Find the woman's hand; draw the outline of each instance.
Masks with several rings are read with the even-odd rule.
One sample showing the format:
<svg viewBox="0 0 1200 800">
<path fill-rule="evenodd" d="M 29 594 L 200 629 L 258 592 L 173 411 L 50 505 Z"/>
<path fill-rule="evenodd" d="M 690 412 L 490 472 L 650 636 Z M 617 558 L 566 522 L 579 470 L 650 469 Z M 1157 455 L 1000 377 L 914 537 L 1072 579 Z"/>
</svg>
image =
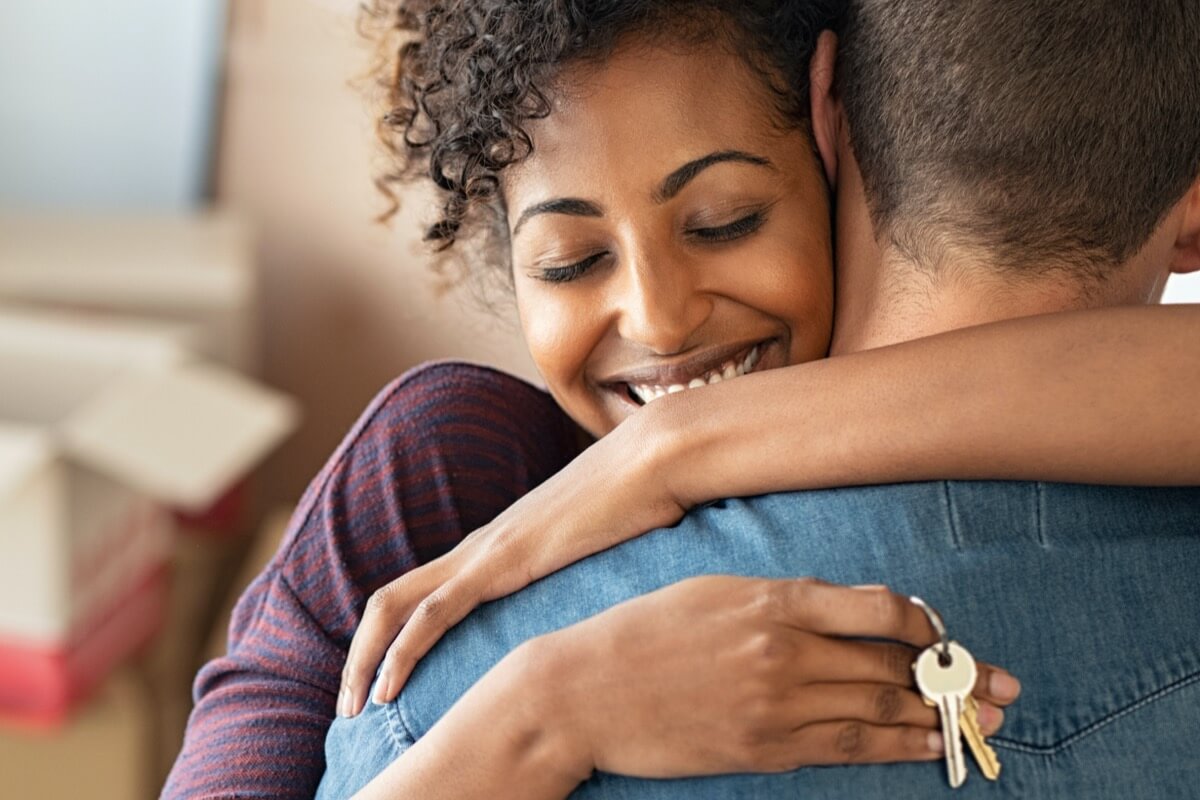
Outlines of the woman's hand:
<svg viewBox="0 0 1200 800">
<path fill-rule="evenodd" d="M 689 579 L 614 607 L 594 617 L 523 645 L 525 693 L 550 692 L 538 702 L 541 730 L 551 736 L 555 752 L 574 754 L 561 767 L 576 774 L 594 769 L 634 776 L 660 778 L 743 772 L 776 772 L 806 765 L 931 760 L 942 758 L 937 714 L 914 690 L 911 666 L 917 650 L 936 641 L 925 614 L 905 598 L 881 588 L 850 588 L 809 580 L 775 580 L 714 576 Z M 1020 684 L 1001 670 L 981 663 L 976 691 L 982 729 L 989 735 L 1000 727 L 1003 707 L 1014 701 Z M 870 637 L 899 643 L 853 641 L 844 637 Z"/>
<path fill-rule="evenodd" d="M 664 470 L 658 468 L 667 442 L 678 441 L 660 420 L 671 418 L 666 397 L 659 408 L 646 408 L 636 414 L 486 526 L 470 534 L 454 550 L 386 584 L 371 596 L 350 647 L 338 700 L 338 714 L 352 717 L 361 711 L 377 669 L 383 662 L 374 700 L 387 703 L 398 694 L 415 665 L 444 634 L 481 603 L 506 596 L 567 565 L 650 530 L 677 522 L 687 510 L 671 493 Z"/>
<path fill-rule="evenodd" d="M 417 743 L 390 765 L 357 797 L 475 797 L 553 800 L 567 796 L 596 769 L 630 776 L 664 778 L 743 772 L 778 772 L 806 765 L 935 760 L 941 757 L 936 713 L 913 691 L 911 667 L 916 651 L 905 644 L 853 641 L 844 637 L 869 637 L 925 647 L 936 639 L 924 614 L 904 598 L 878 587 L 850 588 L 808 580 L 773 580 L 715 576 L 690 579 L 620 604 L 591 618 L 521 645 L 485 674 Z M 992 734 L 1002 722 L 1002 711 L 1019 693 L 1019 684 L 1005 672 L 981 663 L 976 691 L 984 734 Z"/>
</svg>

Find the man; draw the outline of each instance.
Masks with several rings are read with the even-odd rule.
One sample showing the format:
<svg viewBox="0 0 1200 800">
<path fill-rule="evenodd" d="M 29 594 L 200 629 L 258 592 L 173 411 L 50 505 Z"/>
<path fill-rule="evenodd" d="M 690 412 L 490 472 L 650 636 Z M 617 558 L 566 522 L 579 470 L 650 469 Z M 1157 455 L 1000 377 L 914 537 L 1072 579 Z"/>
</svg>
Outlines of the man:
<svg viewBox="0 0 1200 800">
<path fill-rule="evenodd" d="M 814 138 L 838 186 L 839 285 L 835 354 L 877 347 L 969 325 L 1038 313 L 1157 300 L 1171 266 L 1194 267 L 1200 228 L 1200 149 L 1194 128 L 1200 104 L 1194 43 L 1200 35 L 1200 10 L 1182 3 L 1157 3 L 1131 11 L 1122 4 L 868 0 L 856 4 L 846 26 L 833 87 L 834 42 L 826 37 L 814 62 Z M 1024 680 L 1025 692 L 996 743 L 1004 767 L 999 790 L 1035 797 L 1152 797 L 1185 795 L 1200 778 L 1187 745 L 1200 733 L 1200 587 L 1200 494 L 1193 490 L 1140 490 L 1042 484 L 956 484 L 933 483 L 732 500 L 696 511 L 670 532 L 656 532 L 593 557 L 473 614 L 425 658 L 396 703 L 335 726 L 331 747 L 352 740 L 369 763 L 372 743 L 399 749 L 425 734 L 459 696 L 514 645 L 635 596 L 704 572 L 773 576 L 810 575 L 848 584 L 879 582 L 929 598 L 944 614 L 954 634 L 983 658 L 1001 661 Z M 945 784 L 944 772 L 926 763 L 649 783 L 599 773 L 579 790 L 584 797 L 927 796 Z M 838 546 L 818 547 L 797 532 L 817 528 Z M 976 777 L 963 795 L 997 791 Z"/>
</svg>

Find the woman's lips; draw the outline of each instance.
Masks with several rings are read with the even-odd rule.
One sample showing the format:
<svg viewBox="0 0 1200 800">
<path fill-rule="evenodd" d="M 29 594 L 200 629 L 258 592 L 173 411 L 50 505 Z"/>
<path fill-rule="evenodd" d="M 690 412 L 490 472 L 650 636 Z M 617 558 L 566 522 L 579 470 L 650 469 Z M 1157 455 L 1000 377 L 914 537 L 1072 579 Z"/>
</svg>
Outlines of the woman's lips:
<svg viewBox="0 0 1200 800">
<path fill-rule="evenodd" d="M 774 340 L 764 340 L 711 367 L 698 370 L 696 374 L 685 380 L 676 378 L 677 382 L 669 383 L 646 382 L 642 383 L 631 383 L 625 382 L 614 385 L 612 389 L 626 400 L 641 406 L 666 395 L 714 384 L 753 372 L 761 363 L 764 352 Z"/>
</svg>

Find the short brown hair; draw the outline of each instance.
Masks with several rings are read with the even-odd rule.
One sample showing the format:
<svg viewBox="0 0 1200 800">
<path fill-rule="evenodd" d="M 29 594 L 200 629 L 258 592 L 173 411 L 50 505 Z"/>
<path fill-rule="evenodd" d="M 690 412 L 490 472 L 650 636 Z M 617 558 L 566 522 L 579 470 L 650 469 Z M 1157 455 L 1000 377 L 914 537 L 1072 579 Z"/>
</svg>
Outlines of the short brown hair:
<svg viewBox="0 0 1200 800">
<path fill-rule="evenodd" d="M 1136 253 L 1200 173 L 1200 0 L 852 0 L 842 30 L 837 80 L 878 235 L 920 263 L 935 266 L 947 244 L 984 250 L 998 268 L 1020 273 L 1047 267 L 1081 271 L 1098 278 Z"/>
</svg>

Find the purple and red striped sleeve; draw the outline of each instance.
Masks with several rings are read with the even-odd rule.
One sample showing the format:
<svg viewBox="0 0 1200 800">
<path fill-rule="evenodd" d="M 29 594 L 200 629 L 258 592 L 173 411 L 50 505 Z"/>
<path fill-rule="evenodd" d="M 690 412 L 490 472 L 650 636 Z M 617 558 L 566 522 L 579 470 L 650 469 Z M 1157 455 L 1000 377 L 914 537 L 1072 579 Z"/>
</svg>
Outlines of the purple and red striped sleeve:
<svg viewBox="0 0 1200 800">
<path fill-rule="evenodd" d="M 240 599 L 231 622 L 227 655 L 206 665 L 195 680 L 195 702 L 183 747 L 162 793 L 165 798 L 313 797 L 324 769 L 324 738 L 333 716 L 341 669 L 367 597 L 382 584 L 446 551 L 566 464 L 579 451 L 574 427 L 547 394 L 511 376 L 485 367 L 446 362 L 422 366 L 397 379 L 377 396 L 303 496 L 277 554 Z"/>
</svg>

